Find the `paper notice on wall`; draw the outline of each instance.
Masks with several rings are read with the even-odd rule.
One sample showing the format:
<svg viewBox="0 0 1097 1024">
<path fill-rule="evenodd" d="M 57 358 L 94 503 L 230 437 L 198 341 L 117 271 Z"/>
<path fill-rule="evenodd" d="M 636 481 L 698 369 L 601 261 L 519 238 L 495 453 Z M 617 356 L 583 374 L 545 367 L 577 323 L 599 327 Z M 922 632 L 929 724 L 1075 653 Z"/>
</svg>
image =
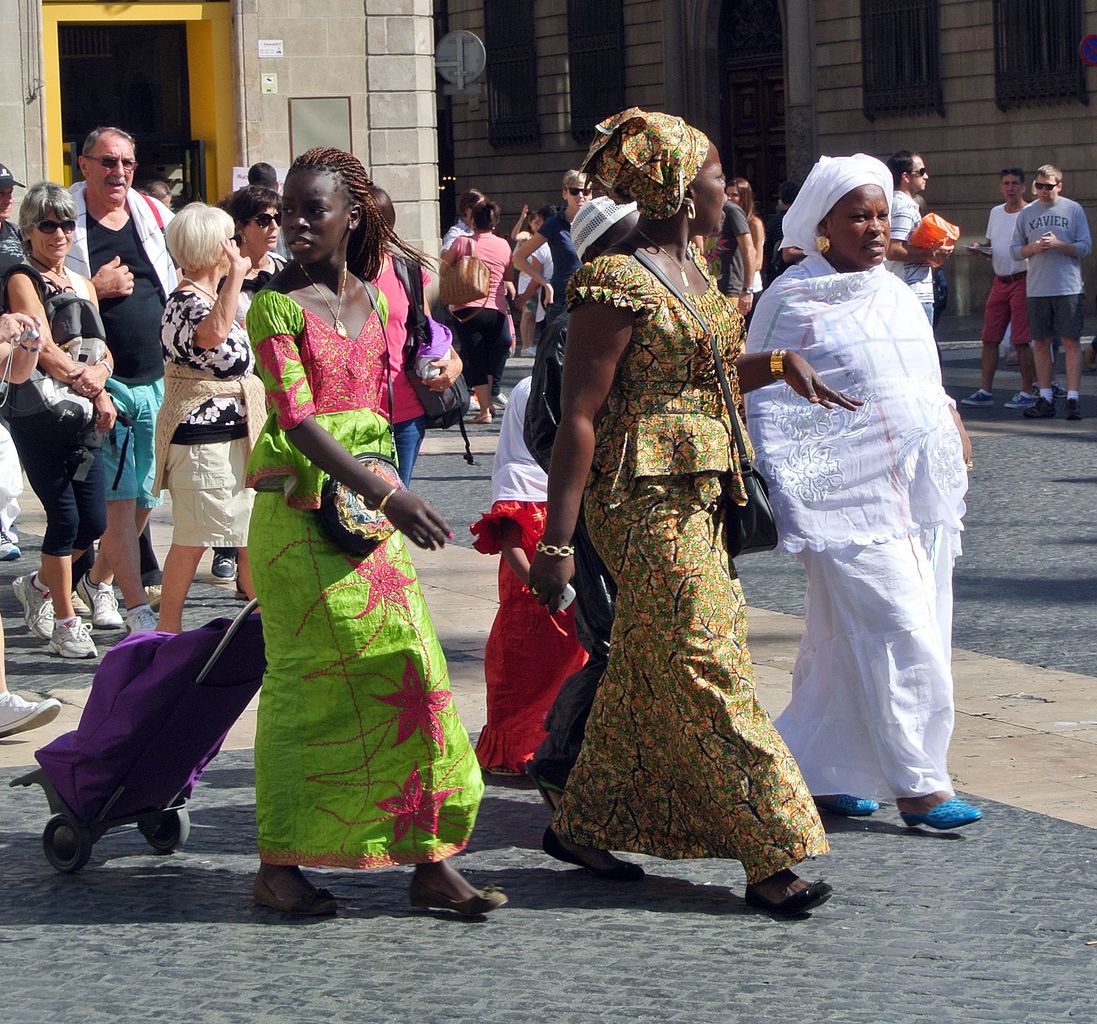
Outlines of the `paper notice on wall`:
<svg viewBox="0 0 1097 1024">
<path fill-rule="evenodd" d="M 284 47 L 282 39 L 258 39 L 258 56 L 260 59 L 273 58 L 280 58 L 284 57 Z"/>
</svg>

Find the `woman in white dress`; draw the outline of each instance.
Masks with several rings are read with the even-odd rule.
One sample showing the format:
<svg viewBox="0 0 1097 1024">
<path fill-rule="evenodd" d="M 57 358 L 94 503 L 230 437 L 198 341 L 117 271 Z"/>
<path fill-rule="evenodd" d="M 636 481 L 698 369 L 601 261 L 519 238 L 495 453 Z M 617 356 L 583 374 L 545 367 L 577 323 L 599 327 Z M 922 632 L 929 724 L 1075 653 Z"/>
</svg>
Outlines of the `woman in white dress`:
<svg viewBox="0 0 1097 1024">
<path fill-rule="evenodd" d="M 765 387 L 746 397 L 750 433 L 771 489 L 783 549 L 798 556 L 807 572 L 806 629 L 795 668 L 791 703 L 776 722 L 819 806 L 841 814 L 864 815 L 879 809 L 875 796 L 894 799 L 905 823 L 951 829 L 978 820 L 982 812 L 955 796 L 946 765 L 954 715 L 951 663 L 952 566 L 959 553 L 971 445 L 942 383 L 932 332 L 909 288 L 883 266 L 889 235 L 890 174 L 880 160 L 860 154 L 853 157 L 819 160 L 784 220 L 784 244 L 804 249 L 806 259 L 775 281 L 756 307 L 746 351 L 792 350 L 806 358 L 830 387 L 865 401 L 858 410 L 820 410 L 786 388 Z"/>
</svg>

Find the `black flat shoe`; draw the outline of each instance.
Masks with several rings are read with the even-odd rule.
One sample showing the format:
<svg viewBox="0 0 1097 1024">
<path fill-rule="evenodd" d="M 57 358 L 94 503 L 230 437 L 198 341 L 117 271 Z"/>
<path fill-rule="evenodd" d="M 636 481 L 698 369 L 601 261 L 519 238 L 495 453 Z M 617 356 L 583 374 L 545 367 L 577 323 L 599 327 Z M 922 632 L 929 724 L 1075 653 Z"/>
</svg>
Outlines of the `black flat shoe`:
<svg viewBox="0 0 1097 1024">
<path fill-rule="evenodd" d="M 260 877 L 256 876 L 253 883 L 253 899 L 258 904 L 293 916 L 306 917 L 330 916 L 337 914 L 337 905 L 333 894 L 327 889 L 313 887 L 294 898 L 281 897 Z"/>
<path fill-rule="evenodd" d="M 646 876 L 641 866 L 632 862 L 618 861 L 618 865 L 611 868 L 597 868 L 588 864 L 579 857 L 566 849 L 550 827 L 545 830 L 542 842 L 543 851 L 549 856 L 566 863 L 572 864 L 583 868 L 598 878 L 604 880 L 632 882 L 640 881 Z"/>
<path fill-rule="evenodd" d="M 834 889 L 824 881 L 817 881 L 810 884 L 807 888 L 780 901 L 775 902 L 762 895 L 754 886 L 748 885 L 745 892 L 745 902 L 752 907 L 782 916 L 797 916 L 818 907 L 831 898 Z"/>
</svg>

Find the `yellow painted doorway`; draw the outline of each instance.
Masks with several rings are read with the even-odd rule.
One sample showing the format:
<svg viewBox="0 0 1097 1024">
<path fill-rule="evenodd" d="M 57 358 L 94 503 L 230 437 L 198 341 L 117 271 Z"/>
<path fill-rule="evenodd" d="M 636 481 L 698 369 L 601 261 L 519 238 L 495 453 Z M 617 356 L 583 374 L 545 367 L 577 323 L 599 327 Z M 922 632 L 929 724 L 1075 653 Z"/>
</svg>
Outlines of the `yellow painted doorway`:
<svg viewBox="0 0 1097 1024">
<path fill-rule="evenodd" d="M 185 199 L 215 201 L 230 190 L 235 151 L 233 58 L 230 2 L 101 4 L 97 3 L 43 3 L 48 168 L 50 179 L 70 185 L 74 177 L 75 155 L 85 133 L 98 125 L 118 126 L 137 138 L 138 182 L 149 177 L 170 177 Z"/>
</svg>

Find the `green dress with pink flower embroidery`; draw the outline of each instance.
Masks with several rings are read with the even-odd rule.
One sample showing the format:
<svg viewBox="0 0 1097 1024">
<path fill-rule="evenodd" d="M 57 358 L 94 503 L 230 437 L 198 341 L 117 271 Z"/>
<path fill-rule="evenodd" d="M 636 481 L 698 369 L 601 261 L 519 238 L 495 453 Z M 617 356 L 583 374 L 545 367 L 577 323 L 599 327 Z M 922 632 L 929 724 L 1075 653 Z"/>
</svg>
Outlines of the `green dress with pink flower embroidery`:
<svg viewBox="0 0 1097 1024">
<path fill-rule="evenodd" d="M 263 621 L 267 663 L 258 711 L 255 746 L 256 800 L 261 861 L 272 864 L 366 868 L 440 860 L 459 852 L 469 841 L 483 789 L 478 762 L 453 702 L 447 668 L 403 536 L 397 533 L 365 559 L 344 552 L 321 535 L 314 516 L 325 474 L 292 445 L 285 433 L 311 416 L 351 453 L 391 450 L 389 425 L 381 415 L 383 334 L 379 314 L 372 314 L 357 338 L 343 339 L 327 323 L 279 292 L 259 292 L 246 320 L 271 412 L 248 465 L 249 483 L 257 489 L 249 539 L 249 554 Z M 388 313 L 379 295 L 380 315 Z"/>
</svg>

